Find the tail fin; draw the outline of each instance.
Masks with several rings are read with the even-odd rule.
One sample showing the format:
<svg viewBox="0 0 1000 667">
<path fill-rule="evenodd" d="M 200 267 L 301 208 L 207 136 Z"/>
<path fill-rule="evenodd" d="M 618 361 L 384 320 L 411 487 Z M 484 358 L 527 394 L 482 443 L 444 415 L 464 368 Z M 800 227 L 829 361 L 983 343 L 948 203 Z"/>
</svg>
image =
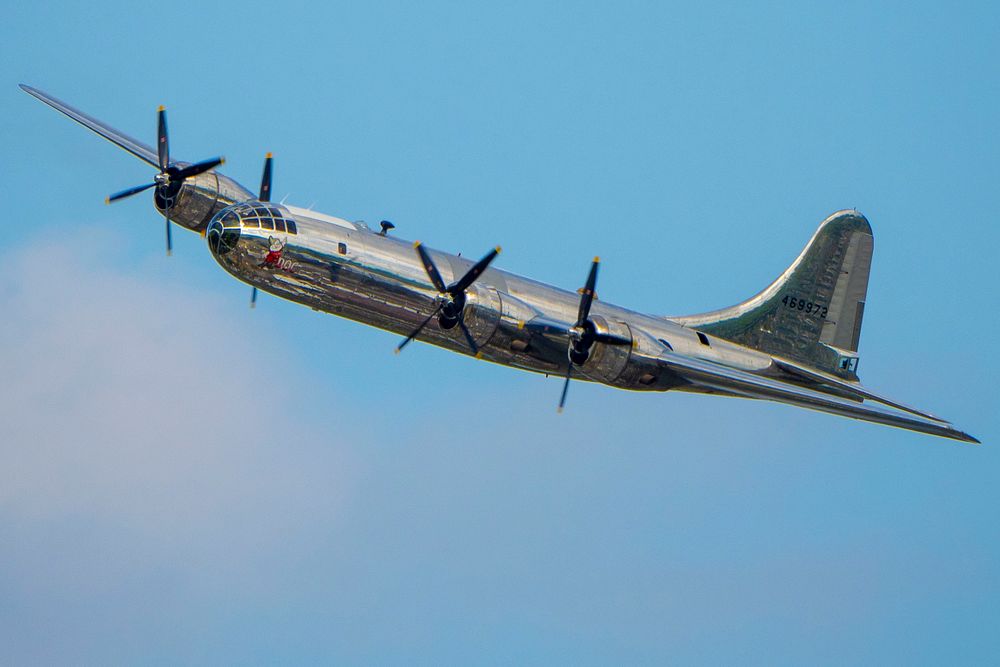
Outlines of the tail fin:
<svg viewBox="0 0 1000 667">
<path fill-rule="evenodd" d="M 803 251 L 787 270 L 763 291 L 738 305 L 705 314 L 673 318 L 676 322 L 712 335 L 851 380 L 857 380 L 857 353 L 873 249 L 873 236 L 868 220 L 857 211 L 839 211 L 823 221 Z"/>
</svg>

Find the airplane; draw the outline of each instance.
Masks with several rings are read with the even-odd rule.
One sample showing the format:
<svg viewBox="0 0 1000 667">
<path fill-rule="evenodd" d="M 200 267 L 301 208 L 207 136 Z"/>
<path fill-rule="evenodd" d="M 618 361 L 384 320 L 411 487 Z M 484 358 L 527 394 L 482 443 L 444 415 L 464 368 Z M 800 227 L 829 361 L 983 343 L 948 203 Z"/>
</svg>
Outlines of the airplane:
<svg viewBox="0 0 1000 667">
<path fill-rule="evenodd" d="M 738 305 L 702 314 L 676 317 L 645 314 L 597 300 L 598 257 L 593 258 L 583 288 L 572 292 L 492 267 L 501 248 L 492 249 L 476 262 L 392 236 L 393 224 L 383 220 L 377 233 L 366 225 L 271 200 L 273 157 L 267 154 L 260 188 L 256 194 L 218 171 L 221 156 L 189 164 L 170 156 L 165 109 L 159 107 L 156 150 L 34 87 L 21 84 L 21 89 L 157 169 L 153 181 L 109 196 L 109 203 L 152 189 L 154 206 L 165 219 L 167 255 L 172 251 L 171 230 L 174 224 L 205 236 L 211 255 L 226 272 L 251 286 L 251 307 L 260 291 L 404 336 L 395 351 L 399 352 L 415 339 L 459 353 L 532 372 L 564 377 L 558 410 L 563 411 L 572 379 L 639 391 L 682 391 L 733 397 L 768 400 L 976 444 L 980 441 L 940 418 L 875 393 L 861 384 L 857 373 L 859 341 L 873 250 L 870 222 L 857 210 L 841 210 L 825 218 L 794 262 L 766 288 Z"/>
</svg>

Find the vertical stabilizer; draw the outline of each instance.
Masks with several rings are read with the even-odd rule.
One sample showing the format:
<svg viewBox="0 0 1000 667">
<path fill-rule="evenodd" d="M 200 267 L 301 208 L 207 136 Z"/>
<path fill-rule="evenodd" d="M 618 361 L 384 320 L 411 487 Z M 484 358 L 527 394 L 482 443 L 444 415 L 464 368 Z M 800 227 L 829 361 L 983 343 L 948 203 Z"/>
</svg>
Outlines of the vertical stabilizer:
<svg viewBox="0 0 1000 667">
<path fill-rule="evenodd" d="M 857 355 L 873 249 L 873 237 L 869 222 L 861 213 L 851 210 L 837 212 L 823 221 L 801 254 L 783 274 L 760 293 L 737 305 L 705 314 L 672 318 L 676 322 L 712 335 L 851 380 L 857 380 Z"/>
</svg>

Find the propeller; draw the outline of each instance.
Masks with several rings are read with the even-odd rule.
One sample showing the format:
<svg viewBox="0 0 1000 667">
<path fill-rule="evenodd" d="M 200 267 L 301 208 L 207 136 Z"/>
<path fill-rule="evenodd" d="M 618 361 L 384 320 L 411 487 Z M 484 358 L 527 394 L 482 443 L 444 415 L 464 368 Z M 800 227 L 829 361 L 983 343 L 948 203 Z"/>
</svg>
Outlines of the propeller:
<svg viewBox="0 0 1000 667">
<path fill-rule="evenodd" d="M 273 161 L 273 154 L 269 151 L 265 157 L 265 161 L 260 188 L 258 200 L 262 202 L 269 202 L 270 198 L 272 181 Z"/>
<path fill-rule="evenodd" d="M 450 329 L 456 326 L 460 327 L 473 353 L 478 356 L 479 349 L 462 317 L 466 301 L 466 291 L 482 274 L 501 251 L 499 245 L 490 251 L 467 271 L 461 278 L 450 285 L 446 285 L 431 257 L 419 240 L 414 245 L 427 274 L 439 294 L 439 304 L 429 316 L 396 347 L 397 354 L 410 342 L 417 337 L 432 319 L 438 316 L 440 326 L 444 329 Z"/>
<path fill-rule="evenodd" d="M 165 107 L 158 107 L 157 152 L 159 172 L 151 183 L 133 187 L 116 193 L 106 199 L 107 204 L 129 197 L 154 187 L 157 194 L 164 202 L 166 245 L 167 256 L 171 255 L 172 251 L 170 208 L 185 179 L 193 177 L 210 170 L 224 163 L 224 158 L 216 157 L 182 167 L 170 161 Z"/>
<path fill-rule="evenodd" d="M 270 201 L 270 197 L 272 181 L 273 161 L 273 157 L 272 153 L 268 152 L 265 157 L 264 168 L 260 188 L 258 200 L 262 202 L 266 202 Z M 250 305 L 251 309 L 255 308 L 258 293 L 258 289 L 255 285 L 252 290 Z"/>
<path fill-rule="evenodd" d="M 600 261 L 599 257 L 594 257 L 585 286 L 580 291 L 581 296 L 578 311 L 578 316 L 575 325 L 569 330 L 568 365 L 558 409 L 561 414 L 564 408 L 574 365 L 581 366 L 589 359 L 591 350 L 594 344 L 598 342 L 611 345 L 631 345 L 631 341 L 609 334 L 605 334 L 597 331 L 596 326 L 589 317 L 592 304 L 595 298 L 595 289 Z"/>
</svg>

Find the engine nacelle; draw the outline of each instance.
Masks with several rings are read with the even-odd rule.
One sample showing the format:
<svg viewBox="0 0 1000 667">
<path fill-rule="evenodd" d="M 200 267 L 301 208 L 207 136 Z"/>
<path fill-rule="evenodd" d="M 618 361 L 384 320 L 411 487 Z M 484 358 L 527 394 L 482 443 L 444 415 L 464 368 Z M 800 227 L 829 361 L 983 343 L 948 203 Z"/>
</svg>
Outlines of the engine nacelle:
<svg viewBox="0 0 1000 667">
<path fill-rule="evenodd" d="M 215 171 L 210 171 L 185 179 L 175 194 L 171 192 L 172 188 L 166 188 L 166 196 L 159 187 L 155 189 L 154 204 L 162 215 L 165 211 L 169 200 L 171 221 L 194 231 L 201 232 L 205 230 L 211 220 L 221 209 L 238 202 L 254 199 L 255 195 L 232 179 Z"/>
<path fill-rule="evenodd" d="M 596 342 L 589 351 L 589 356 L 586 361 L 581 367 L 582 374 L 595 381 L 614 385 L 628 365 L 633 345 L 612 345 Z M 627 324 L 595 315 L 590 318 L 598 333 L 610 334 L 625 340 L 633 341 L 632 332 Z"/>
<path fill-rule="evenodd" d="M 478 286 L 474 284 L 467 289 L 466 303 L 462 317 L 478 347 L 486 345 L 494 335 L 499 325 L 502 308 L 501 299 L 495 288 Z"/>
</svg>

